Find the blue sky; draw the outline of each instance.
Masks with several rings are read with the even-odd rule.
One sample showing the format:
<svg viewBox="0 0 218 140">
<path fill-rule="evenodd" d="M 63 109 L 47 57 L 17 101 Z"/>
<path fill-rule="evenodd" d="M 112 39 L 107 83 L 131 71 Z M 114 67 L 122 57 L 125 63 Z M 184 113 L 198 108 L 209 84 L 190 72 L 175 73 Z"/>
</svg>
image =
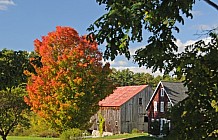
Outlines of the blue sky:
<svg viewBox="0 0 218 140">
<path fill-rule="evenodd" d="M 36 38 L 41 39 L 41 36 L 47 35 L 47 32 L 54 31 L 56 26 L 69 26 L 77 30 L 81 36 L 88 33 L 86 30 L 91 23 L 92 23 L 105 12 L 104 10 L 104 6 L 99 6 L 95 0 L 0 0 L 0 51 L 4 48 L 16 50 L 22 50 L 33 51 L 34 49 L 33 42 Z M 199 39 L 199 36 L 193 35 L 200 32 L 205 29 L 210 29 L 218 25 L 218 12 L 212 7 L 206 4 L 203 0 L 199 1 L 197 0 L 193 10 L 194 19 L 185 19 L 185 25 L 180 27 L 180 33 L 175 36 L 179 39 L 177 41 L 181 48 L 185 45 L 193 42 Z M 147 72 L 151 73 L 151 70 L 147 69 L 144 67 L 140 68 L 135 64 L 132 63 L 132 61 L 128 61 L 123 57 L 117 57 L 114 62 L 111 62 L 111 66 L 115 68 L 120 69 L 129 68 L 135 72 Z M 142 43 L 135 43 L 130 45 L 134 46 L 131 49 L 132 53 L 136 48 L 143 46 L 144 42 Z M 215 3 L 218 3 L 218 0 L 214 0 Z"/>
</svg>

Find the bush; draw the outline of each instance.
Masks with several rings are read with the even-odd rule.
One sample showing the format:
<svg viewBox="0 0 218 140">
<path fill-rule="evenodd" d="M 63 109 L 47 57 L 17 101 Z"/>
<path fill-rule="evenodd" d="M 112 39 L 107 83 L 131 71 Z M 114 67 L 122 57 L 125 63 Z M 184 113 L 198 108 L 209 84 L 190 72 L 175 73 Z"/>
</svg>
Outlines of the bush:
<svg viewBox="0 0 218 140">
<path fill-rule="evenodd" d="M 54 130 L 46 130 L 39 132 L 38 136 L 39 135 L 41 137 L 57 137 L 60 135 Z"/>
<path fill-rule="evenodd" d="M 60 140 L 67 140 L 78 139 L 82 139 L 82 135 L 83 131 L 77 128 L 72 128 L 74 129 L 70 129 L 63 132 L 60 136 Z"/>
<path fill-rule="evenodd" d="M 131 133 L 134 134 L 135 133 L 139 133 L 139 130 L 137 128 L 133 128 Z"/>
<path fill-rule="evenodd" d="M 151 122 L 151 134 L 154 135 L 159 135 L 160 133 L 160 125 L 158 120 L 153 120 L 155 121 Z"/>
</svg>

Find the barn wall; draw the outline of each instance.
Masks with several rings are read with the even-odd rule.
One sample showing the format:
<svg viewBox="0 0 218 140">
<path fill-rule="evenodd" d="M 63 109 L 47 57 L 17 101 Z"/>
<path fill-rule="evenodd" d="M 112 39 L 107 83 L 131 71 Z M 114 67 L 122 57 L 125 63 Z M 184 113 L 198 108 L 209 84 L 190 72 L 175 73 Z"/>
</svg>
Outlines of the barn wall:
<svg viewBox="0 0 218 140">
<path fill-rule="evenodd" d="M 131 132 L 134 128 L 136 128 L 141 131 L 146 132 L 148 131 L 148 123 L 144 121 L 146 121 L 145 116 L 146 118 L 146 113 L 145 109 L 151 97 L 153 92 L 151 87 L 147 87 L 124 104 L 121 107 L 121 133 L 127 132 L 127 133 Z M 139 104 L 139 98 L 142 98 L 142 104 Z"/>
<path fill-rule="evenodd" d="M 100 109 L 97 114 L 94 115 L 91 119 L 93 122 L 93 126 L 92 124 L 91 130 L 99 130 L 98 125 L 99 124 L 98 117 L 98 113 L 102 113 L 100 114 L 104 117 L 105 121 L 104 126 L 104 131 L 109 132 L 111 132 L 115 134 L 121 133 L 121 129 L 120 116 L 120 108 L 118 107 L 100 107 Z"/>
</svg>

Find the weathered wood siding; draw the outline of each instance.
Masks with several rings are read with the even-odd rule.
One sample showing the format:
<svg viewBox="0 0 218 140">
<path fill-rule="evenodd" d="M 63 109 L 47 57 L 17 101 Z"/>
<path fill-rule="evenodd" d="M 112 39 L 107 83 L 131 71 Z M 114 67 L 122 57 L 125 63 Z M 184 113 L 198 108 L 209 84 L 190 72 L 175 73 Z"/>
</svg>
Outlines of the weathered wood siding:
<svg viewBox="0 0 218 140">
<path fill-rule="evenodd" d="M 105 119 L 105 131 L 108 132 L 113 132 L 115 134 L 121 133 L 120 130 L 121 127 L 120 122 L 120 108 L 118 107 L 101 107 L 101 110 L 100 111 L 103 116 Z"/>
<path fill-rule="evenodd" d="M 99 130 L 98 125 L 99 124 L 98 117 L 98 113 L 99 113 L 104 117 L 105 121 L 103 130 L 107 132 L 111 132 L 115 134 L 121 133 L 120 128 L 121 128 L 120 117 L 120 108 L 118 107 L 100 107 L 100 109 L 97 114 L 94 115 L 91 119 L 93 122 L 93 127 L 92 125 L 91 130 Z"/>
<path fill-rule="evenodd" d="M 111 132 L 115 134 L 122 133 L 128 133 L 132 131 L 135 128 L 141 131 L 146 132 L 148 131 L 148 124 L 149 123 L 145 122 L 146 113 L 145 109 L 153 93 L 152 87 L 148 86 L 146 88 L 137 94 L 128 101 L 119 107 L 100 107 L 99 113 L 100 112 L 101 113 L 105 120 L 104 129 L 104 131 Z M 92 127 L 89 129 L 94 130 L 99 130 L 98 125 L 98 113 L 91 118 L 91 120 L 93 123 Z M 142 100 L 141 104 L 139 104 L 140 97 Z"/>
<path fill-rule="evenodd" d="M 146 121 L 145 116 L 146 118 L 146 113 L 145 109 L 151 97 L 153 92 L 151 87 L 147 87 L 124 104 L 121 107 L 121 133 L 127 132 L 127 133 L 131 132 L 134 128 L 138 129 L 140 131 L 147 132 L 148 130 L 148 123 L 144 121 Z M 141 104 L 139 104 L 140 97 L 142 100 Z"/>
</svg>

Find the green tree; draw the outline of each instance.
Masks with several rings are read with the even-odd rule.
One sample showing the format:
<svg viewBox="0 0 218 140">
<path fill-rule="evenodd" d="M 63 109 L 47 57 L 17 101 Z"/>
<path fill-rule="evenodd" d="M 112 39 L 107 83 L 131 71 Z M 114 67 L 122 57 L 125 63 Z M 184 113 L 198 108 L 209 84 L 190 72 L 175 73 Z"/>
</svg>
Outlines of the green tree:
<svg viewBox="0 0 218 140">
<path fill-rule="evenodd" d="M 109 77 L 110 77 L 113 82 L 116 86 L 125 86 L 136 85 L 151 84 L 151 82 L 154 78 L 153 76 L 147 73 L 135 73 L 127 68 L 128 69 L 121 70 L 117 70 L 113 68 L 112 71 L 112 72 Z M 158 83 L 157 81 L 156 85 Z"/>
<path fill-rule="evenodd" d="M 218 100 L 218 89 L 217 85 L 218 81 L 218 38 L 217 34 L 211 34 L 211 40 L 208 44 L 201 40 L 192 45 L 188 46 L 184 53 L 183 53 L 178 61 L 179 65 L 177 68 L 178 75 L 185 73 L 186 78 L 184 82 L 187 86 L 189 90 L 189 97 L 183 102 L 177 105 L 173 111 L 171 116 L 173 121 L 174 129 L 175 130 L 171 132 L 175 139 L 210 139 L 214 138 L 214 139 L 218 137 L 218 112 L 216 107 Z"/>
<path fill-rule="evenodd" d="M 113 68 L 112 71 L 112 72 L 109 76 L 112 81 L 113 81 L 114 85 L 119 86 L 125 86 L 134 85 L 134 80 L 133 78 L 134 72 L 130 71 L 132 70 L 127 69 L 121 70 L 117 70 Z"/>
<path fill-rule="evenodd" d="M 23 85 L 27 82 L 27 77 L 24 73 L 25 70 L 30 70 L 28 71 L 34 72 L 34 68 L 31 65 L 29 59 L 30 55 L 28 52 L 24 51 L 16 51 L 4 49 L 0 52 L 0 106 L 0 134 L 4 140 L 7 136 L 10 131 L 12 131 L 17 124 L 22 124 L 27 121 L 23 117 L 22 113 L 24 110 L 28 108 L 24 102 L 23 99 L 24 94 L 25 96 L 25 86 L 20 86 Z"/>
<path fill-rule="evenodd" d="M 18 123 L 23 124 L 27 124 L 27 120 L 28 121 L 22 114 L 28 107 L 25 102 L 24 103 L 23 97 L 26 93 L 27 92 L 23 89 L 25 88 L 17 87 L 16 88 L 12 88 L 0 91 L 0 135 L 1 135 L 3 140 L 6 140 L 7 135 L 8 137 L 9 132 L 13 130 Z"/>
<path fill-rule="evenodd" d="M 0 52 L 0 90 L 5 90 L 8 88 L 16 87 L 19 85 L 27 82 L 27 77 L 24 73 L 25 70 L 28 70 L 32 71 L 34 70 L 29 61 L 29 53 L 25 51 L 16 51 L 4 49 Z"/>
</svg>

